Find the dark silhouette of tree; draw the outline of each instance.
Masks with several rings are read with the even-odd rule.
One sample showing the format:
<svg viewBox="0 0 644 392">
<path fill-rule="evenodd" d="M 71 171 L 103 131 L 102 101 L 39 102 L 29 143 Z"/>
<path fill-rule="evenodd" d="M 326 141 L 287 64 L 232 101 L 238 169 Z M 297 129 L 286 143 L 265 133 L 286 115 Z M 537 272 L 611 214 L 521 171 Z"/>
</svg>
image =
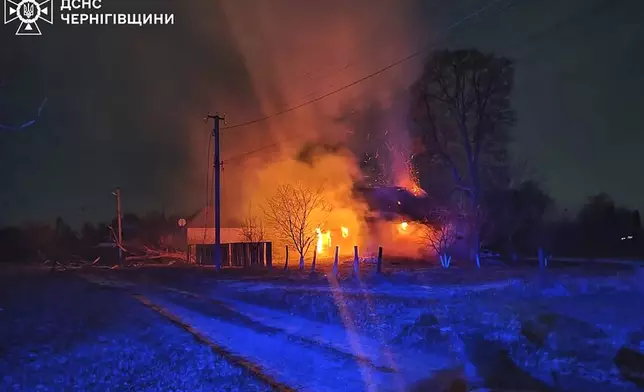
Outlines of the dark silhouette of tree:
<svg viewBox="0 0 644 392">
<path fill-rule="evenodd" d="M 0 249 L 2 249 L 2 253 L 0 253 L 0 263 L 9 263 L 33 261 L 38 256 L 36 250 L 30 246 L 29 240 L 26 236 L 24 231 L 17 227 L 7 227 L 0 230 Z"/>
<path fill-rule="evenodd" d="M 633 211 L 617 206 L 611 197 L 604 192 L 589 198 L 578 214 L 577 219 L 582 235 L 582 242 L 583 250 L 590 256 L 617 256 L 621 253 L 634 253 L 633 245 L 636 241 L 637 229 Z"/>
<path fill-rule="evenodd" d="M 77 234 L 61 217 L 57 217 L 55 224 L 55 249 L 54 256 L 55 260 L 63 264 L 69 262 L 73 256 L 77 254 L 80 245 Z"/>
<path fill-rule="evenodd" d="M 54 256 L 57 244 L 56 231 L 51 226 L 44 224 L 29 222 L 22 227 L 22 232 L 26 243 L 35 255 L 34 260 L 42 262 Z"/>
<path fill-rule="evenodd" d="M 98 245 L 101 242 L 102 238 L 99 228 L 88 222 L 85 222 L 81 228 L 80 233 L 80 238 L 82 242 L 84 247 L 89 247 Z"/>
<path fill-rule="evenodd" d="M 535 180 L 528 180 L 505 189 L 501 188 L 487 193 L 485 203 L 488 214 L 485 224 L 486 232 L 490 233 L 492 238 L 491 242 L 501 245 L 504 251 L 516 258 L 516 252 L 533 252 L 537 247 L 547 246 L 545 214 L 554 203 L 550 197 Z"/>
<path fill-rule="evenodd" d="M 498 179 L 507 179 L 508 163 L 507 141 L 509 129 L 515 118 L 510 102 L 510 96 L 513 86 L 514 69 L 511 60 L 473 50 L 441 50 L 431 54 L 425 65 L 422 75 L 412 88 L 413 99 L 412 112 L 428 164 L 440 168 L 451 175 L 451 189 L 456 197 L 462 197 L 466 203 L 471 227 L 471 254 L 478 264 L 482 216 L 481 205 L 484 194 L 488 189 L 495 187 Z"/>
<path fill-rule="evenodd" d="M 633 212 L 632 221 L 633 230 L 635 235 L 639 236 L 641 233 L 642 228 L 640 214 L 638 210 L 637 210 Z"/>
</svg>

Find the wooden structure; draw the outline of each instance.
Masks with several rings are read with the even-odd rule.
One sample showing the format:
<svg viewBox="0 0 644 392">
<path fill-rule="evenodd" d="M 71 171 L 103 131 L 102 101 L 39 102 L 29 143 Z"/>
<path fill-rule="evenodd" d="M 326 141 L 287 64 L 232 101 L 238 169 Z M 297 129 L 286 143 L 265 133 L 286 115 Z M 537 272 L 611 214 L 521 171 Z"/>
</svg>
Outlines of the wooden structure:
<svg viewBox="0 0 644 392">
<path fill-rule="evenodd" d="M 222 267 L 229 267 L 272 266 L 272 242 L 247 242 L 243 237 L 241 228 L 221 228 Z M 208 207 L 188 221 L 186 229 L 188 260 L 192 260 L 198 265 L 212 265 L 215 239 L 214 220 L 214 212 L 212 207 Z"/>
<path fill-rule="evenodd" d="M 272 244 L 269 242 L 251 243 L 247 242 L 237 242 L 233 243 L 221 243 L 222 255 L 222 267 L 234 267 L 243 268 L 247 267 L 272 266 Z M 195 262 L 200 265 L 213 265 L 213 255 L 214 245 L 210 244 L 196 245 Z"/>
</svg>

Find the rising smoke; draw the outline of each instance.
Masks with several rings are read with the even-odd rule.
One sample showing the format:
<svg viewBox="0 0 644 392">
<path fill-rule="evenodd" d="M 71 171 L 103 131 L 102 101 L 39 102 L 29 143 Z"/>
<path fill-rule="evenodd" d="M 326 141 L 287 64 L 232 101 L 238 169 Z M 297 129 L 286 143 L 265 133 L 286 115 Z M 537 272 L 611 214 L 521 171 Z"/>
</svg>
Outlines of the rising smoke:
<svg viewBox="0 0 644 392">
<path fill-rule="evenodd" d="M 353 194 L 355 184 L 369 183 L 364 168 L 366 154 L 371 154 L 383 175 L 378 185 L 411 185 L 402 181 L 408 179 L 409 139 L 405 122 L 406 110 L 397 99 L 411 81 L 403 74 L 409 70 L 402 67 L 297 110 L 244 128 L 234 129 L 222 139 L 227 143 L 224 155 L 231 157 L 226 165 L 226 201 L 231 225 L 239 217 L 237 212 L 249 203 L 260 206 L 280 183 L 300 183 L 315 189 L 323 187 L 326 200 L 334 206 L 327 227 L 337 237 L 343 227 L 348 228 L 355 242 L 363 233 L 366 205 Z M 410 2 L 377 1 L 363 2 L 334 1 L 321 3 L 295 1 L 259 2 L 251 10 L 244 2 L 224 1 L 222 5 L 261 109 L 258 113 L 243 109 L 238 112 L 239 119 L 230 120 L 233 124 L 250 118 L 266 116 L 338 88 L 373 72 L 412 49 L 417 43 L 411 37 L 413 22 Z M 246 151 L 262 150 L 245 156 Z"/>
<path fill-rule="evenodd" d="M 175 13 L 176 25 L 155 27 L 77 26 L 53 25 L 42 40 L 18 44 L 23 71 L 36 89 L 24 88 L 36 102 L 45 94 L 49 99 L 46 127 L 36 138 L 25 137 L 3 151 L 3 168 L 24 219 L 48 219 L 60 215 L 77 224 L 85 220 L 109 219 L 113 214 L 109 191 L 116 185 L 123 187 L 125 209 L 138 212 L 162 208 L 187 214 L 201 208 L 206 202 L 206 172 L 213 167 L 206 148 L 211 125 L 202 121 L 207 112 L 218 111 L 226 116 L 230 125 L 269 115 L 334 90 L 378 69 L 416 47 L 415 1 L 372 0 L 368 1 L 232 1 L 110 0 L 104 3 L 104 12 L 143 13 Z M 352 129 L 336 120 L 346 112 L 359 112 L 374 102 L 388 109 L 394 91 L 401 91 L 411 84 L 409 68 L 403 66 L 298 110 L 246 127 L 222 131 L 222 156 L 224 160 L 224 221 L 232 226 L 250 202 L 269 194 L 275 183 L 288 180 L 286 173 L 335 184 L 334 189 L 349 189 L 352 183 L 360 180 L 359 161 L 349 150 L 340 149 L 310 162 L 306 170 L 298 156 L 309 145 L 348 146 Z M 386 121 L 392 135 L 403 137 L 405 129 Z M 11 72 L 2 79 L 14 79 Z"/>
</svg>

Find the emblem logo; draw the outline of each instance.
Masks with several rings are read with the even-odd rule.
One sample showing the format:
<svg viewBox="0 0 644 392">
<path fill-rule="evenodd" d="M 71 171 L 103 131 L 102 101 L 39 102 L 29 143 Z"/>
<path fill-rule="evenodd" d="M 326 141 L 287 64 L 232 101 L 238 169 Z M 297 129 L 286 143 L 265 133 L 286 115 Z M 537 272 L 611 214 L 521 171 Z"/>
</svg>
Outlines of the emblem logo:
<svg viewBox="0 0 644 392">
<path fill-rule="evenodd" d="M 36 0 L 4 0 L 4 23 L 8 24 L 18 20 L 21 22 L 15 35 L 42 35 L 38 23 L 40 20 L 53 25 L 53 0 L 46 0 L 42 1 Z"/>
</svg>

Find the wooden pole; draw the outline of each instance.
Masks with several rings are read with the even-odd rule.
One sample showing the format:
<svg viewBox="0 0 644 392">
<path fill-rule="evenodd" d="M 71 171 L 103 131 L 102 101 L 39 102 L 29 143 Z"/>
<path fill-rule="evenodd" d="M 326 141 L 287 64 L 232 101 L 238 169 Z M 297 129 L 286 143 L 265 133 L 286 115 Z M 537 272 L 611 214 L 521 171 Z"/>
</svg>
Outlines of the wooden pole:
<svg viewBox="0 0 644 392">
<path fill-rule="evenodd" d="M 338 274 L 339 254 L 339 246 L 336 246 L 335 253 L 333 268 L 333 272 L 334 276 L 337 276 Z"/>
<path fill-rule="evenodd" d="M 265 256 L 266 266 L 269 268 L 267 269 L 272 269 L 272 243 L 270 242 L 266 242 L 265 245 Z"/>
<path fill-rule="evenodd" d="M 379 247 L 377 265 L 377 273 L 380 274 L 382 269 L 383 250 L 383 248 L 381 247 Z"/>
<path fill-rule="evenodd" d="M 220 121 L 224 120 L 224 118 L 218 115 L 208 115 L 206 119 L 213 119 L 214 121 L 213 133 L 214 141 L 214 202 L 213 206 L 214 210 L 215 240 L 214 252 L 213 256 L 216 269 L 218 272 L 221 267 L 221 183 L 221 170 L 220 147 Z"/>
<path fill-rule="evenodd" d="M 358 245 L 354 246 L 354 255 L 353 272 L 355 277 L 359 277 L 359 260 Z"/>
<path fill-rule="evenodd" d="M 288 269 L 289 255 L 289 250 L 288 246 L 286 246 L 285 263 L 284 270 L 286 270 Z"/>
<path fill-rule="evenodd" d="M 311 271 L 314 272 L 315 272 L 316 264 L 317 252 L 317 248 L 315 248 L 314 251 L 312 265 Z"/>
<path fill-rule="evenodd" d="M 121 200 L 121 196 L 120 189 L 118 186 L 113 193 L 116 198 L 117 222 L 117 239 L 119 264 L 122 266 L 123 264 L 123 259 L 122 248 L 123 250 L 122 241 L 122 221 Z"/>
</svg>

